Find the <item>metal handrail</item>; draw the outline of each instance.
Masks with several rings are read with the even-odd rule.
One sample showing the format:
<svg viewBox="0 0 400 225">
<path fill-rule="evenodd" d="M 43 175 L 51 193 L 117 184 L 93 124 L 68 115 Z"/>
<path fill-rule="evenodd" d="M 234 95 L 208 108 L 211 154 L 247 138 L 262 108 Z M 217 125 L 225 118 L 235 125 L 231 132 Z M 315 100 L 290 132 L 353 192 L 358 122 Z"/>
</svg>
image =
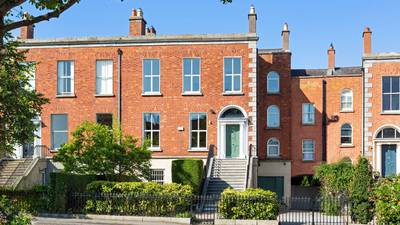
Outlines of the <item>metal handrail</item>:
<svg viewBox="0 0 400 225">
<path fill-rule="evenodd" d="M 252 178 L 252 171 L 249 170 L 252 170 L 252 149 L 253 145 L 251 143 L 249 146 L 247 161 L 246 167 L 247 167 L 245 183 L 245 187 L 248 188 L 249 188 L 249 178 Z"/>
<path fill-rule="evenodd" d="M 207 190 L 209 181 L 211 177 L 212 168 L 214 156 L 214 146 L 212 143 L 209 147 L 209 149 L 206 163 L 204 171 L 205 171 L 205 176 L 204 180 L 201 194 L 204 195 L 206 195 Z"/>
</svg>

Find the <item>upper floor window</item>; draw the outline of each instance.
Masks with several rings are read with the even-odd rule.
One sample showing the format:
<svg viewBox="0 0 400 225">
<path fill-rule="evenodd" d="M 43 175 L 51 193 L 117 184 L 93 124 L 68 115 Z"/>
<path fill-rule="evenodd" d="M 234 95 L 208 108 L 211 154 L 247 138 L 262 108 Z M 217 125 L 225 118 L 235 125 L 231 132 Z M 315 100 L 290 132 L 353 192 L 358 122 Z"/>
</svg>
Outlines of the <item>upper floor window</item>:
<svg viewBox="0 0 400 225">
<path fill-rule="evenodd" d="M 304 139 L 302 143 L 302 156 L 304 161 L 310 161 L 315 159 L 315 144 L 314 140 L 310 139 Z"/>
<path fill-rule="evenodd" d="M 205 113 L 190 113 L 190 149 L 205 149 L 207 146 L 207 114 Z"/>
<path fill-rule="evenodd" d="M 353 94 L 351 90 L 350 89 L 346 89 L 342 91 L 341 96 L 341 111 L 345 111 L 344 112 L 348 111 L 352 111 L 353 109 Z"/>
<path fill-rule="evenodd" d="M 150 149 L 153 150 L 159 150 L 160 146 L 160 114 L 158 113 L 145 113 L 143 114 L 144 132 L 144 140 L 148 140 L 150 144 Z"/>
<path fill-rule="evenodd" d="M 344 145 L 348 144 L 346 145 L 352 144 L 352 126 L 350 124 L 346 123 L 341 126 L 341 144 Z"/>
<path fill-rule="evenodd" d="M 160 93 L 160 60 L 158 59 L 144 59 L 143 62 L 143 93 L 148 94 Z"/>
<path fill-rule="evenodd" d="M 384 76 L 386 77 L 382 77 L 382 110 L 385 111 L 396 111 L 400 110 L 400 81 L 399 83 L 400 77 L 398 76 Z"/>
<path fill-rule="evenodd" d="M 280 89 L 279 75 L 278 73 L 273 71 L 274 72 L 269 72 L 267 76 L 267 93 L 279 93 Z"/>
<path fill-rule="evenodd" d="M 302 108 L 302 123 L 305 124 L 314 124 L 315 122 L 315 111 L 314 104 L 310 103 L 303 103 Z"/>
<path fill-rule="evenodd" d="M 279 157 L 280 151 L 280 144 L 278 139 L 274 138 L 270 138 L 267 143 L 267 156 L 270 157 Z"/>
<path fill-rule="evenodd" d="M 198 58 L 186 58 L 184 59 L 183 60 L 183 92 L 186 93 L 196 93 L 200 92 L 200 63 L 200 59 Z"/>
<path fill-rule="evenodd" d="M 234 58 L 230 57 L 228 58 L 224 58 L 224 92 L 241 92 L 241 82 L 242 78 L 241 63 L 241 58 L 235 57 Z"/>
<path fill-rule="evenodd" d="M 96 63 L 96 94 L 99 95 L 109 95 L 113 94 L 113 61 L 111 60 L 97 60 Z"/>
<path fill-rule="evenodd" d="M 72 61 L 58 61 L 57 71 L 57 95 L 73 95 L 74 93 L 74 62 Z"/>
<path fill-rule="evenodd" d="M 100 113 L 96 114 L 96 122 L 99 124 L 101 124 L 109 127 L 112 128 L 113 122 L 113 115 L 110 113 Z"/>
<path fill-rule="evenodd" d="M 57 149 L 59 148 L 68 141 L 68 118 L 67 114 L 52 114 L 51 117 L 51 149 Z"/>
<path fill-rule="evenodd" d="M 272 128 L 278 128 L 280 125 L 280 112 L 278 106 L 274 105 L 272 105 L 268 107 L 267 112 L 267 127 Z"/>
</svg>

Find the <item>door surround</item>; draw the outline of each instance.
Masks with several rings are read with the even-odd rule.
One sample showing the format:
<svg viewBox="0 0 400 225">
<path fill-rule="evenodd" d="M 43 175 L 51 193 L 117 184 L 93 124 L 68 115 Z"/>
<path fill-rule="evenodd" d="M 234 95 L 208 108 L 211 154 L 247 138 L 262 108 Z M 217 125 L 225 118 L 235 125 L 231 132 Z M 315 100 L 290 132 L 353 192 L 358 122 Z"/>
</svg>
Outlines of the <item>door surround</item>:
<svg viewBox="0 0 400 225">
<path fill-rule="evenodd" d="M 400 172 L 400 137 L 396 134 L 395 138 L 390 138 L 378 137 L 383 130 L 388 128 L 389 129 L 393 129 L 398 132 L 400 132 L 400 130 L 397 126 L 393 125 L 385 125 L 380 127 L 375 131 L 375 132 L 373 136 L 374 137 L 373 144 L 373 149 L 372 164 L 374 171 L 380 172 L 379 173 L 379 175 L 382 176 L 382 170 L 383 168 L 382 163 L 383 155 L 382 149 L 382 145 L 396 145 L 396 173 L 399 174 Z"/>
</svg>

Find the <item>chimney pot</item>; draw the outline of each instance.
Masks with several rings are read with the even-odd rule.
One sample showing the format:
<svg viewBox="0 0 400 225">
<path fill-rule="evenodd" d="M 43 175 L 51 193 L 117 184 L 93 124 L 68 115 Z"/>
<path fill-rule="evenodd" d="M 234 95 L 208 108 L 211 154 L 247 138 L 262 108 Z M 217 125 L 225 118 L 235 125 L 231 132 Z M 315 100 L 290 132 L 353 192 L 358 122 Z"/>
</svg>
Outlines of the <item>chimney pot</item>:
<svg viewBox="0 0 400 225">
<path fill-rule="evenodd" d="M 332 73 L 335 69 L 335 50 L 333 44 L 331 43 L 329 48 L 328 51 L 328 73 Z"/>
<path fill-rule="evenodd" d="M 248 13 L 249 29 L 249 33 L 256 33 L 256 26 L 257 16 L 256 11 L 254 5 L 251 5 L 249 15 Z"/>
<path fill-rule="evenodd" d="M 365 54 L 371 54 L 372 52 L 372 32 L 370 28 L 369 27 L 365 27 L 363 34 L 364 53 Z"/>
<path fill-rule="evenodd" d="M 27 25 L 29 26 L 24 26 L 20 28 L 20 38 L 23 39 L 33 39 L 34 37 L 34 25 Z M 31 17 L 29 13 L 28 12 L 24 12 L 22 17 L 25 21 L 25 19 L 29 19 Z"/>
<path fill-rule="evenodd" d="M 281 37 L 282 35 L 282 48 L 284 51 L 288 51 L 289 49 L 289 40 L 290 32 L 288 26 L 288 24 L 286 23 L 284 23 L 282 32 Z"/>
</svg>

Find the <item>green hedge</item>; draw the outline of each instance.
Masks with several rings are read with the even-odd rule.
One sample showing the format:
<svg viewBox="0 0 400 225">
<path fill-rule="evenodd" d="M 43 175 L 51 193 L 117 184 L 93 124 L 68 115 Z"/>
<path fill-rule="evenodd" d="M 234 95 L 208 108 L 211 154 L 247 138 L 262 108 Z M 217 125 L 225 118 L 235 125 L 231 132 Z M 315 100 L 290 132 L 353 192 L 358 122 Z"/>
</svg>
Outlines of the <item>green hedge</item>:
<svg viewBox="0 0 400 225">
<path fill-rule="evenodd" d="M 219 203 L 219 211 L 222 217 L 226 219 L 242 219 L 265 220 L 276 220 L 279 212 L 279 206 L 277 196 L 277 194 L 273 192 L 268 190 L 258 189 L 246 189 L 245 191 L 241 191 L 230 189 L 225 189 L 221 196 L 221 199 Z"/>
<path fill-rule="evenodd" d="M 131 215 L 156 216 L 172 216 L 183 215 L 188 212 L 191 203 L 193 190 L 189 185 L 173 184 L 175 183 L 162 185 L 154 182 L 117 182 L 95 181 L 87 185 L 87 191 L 92 193 L 91 197 L 86 201 L 85 210 L 86 213 L 108 214 Z"/>
<path fill-rule="evenodd" d="M 373 194 L 375 202 L 375 214 L 377 218 L 378 224 L 393 225 L 400 224 L 400 175 L 392 177 L 380 179 L 376 185 L 374 189 Z"/>
<path fill-rule="evenodd" d="M 0 196 L 4 197 L 12 203 L 14 208 L 19 211 L 27 212 L 35 215 L 40 212 L 46 212 L 49 208 L 50 200 L 48 195 L 49 193 L 49 188 L 46 186 L 36 186 L 30 190 L 18 190 L 0 189 Z"/>
<path fill-rule="evenodd" d="M 185 185 L 190 185 L 196 193 L 199 193 L 201 186 L 203 175 L 203 161 L 200 159 L 180 159 L 172 161 L 172 182 Z"/>
</svg>

